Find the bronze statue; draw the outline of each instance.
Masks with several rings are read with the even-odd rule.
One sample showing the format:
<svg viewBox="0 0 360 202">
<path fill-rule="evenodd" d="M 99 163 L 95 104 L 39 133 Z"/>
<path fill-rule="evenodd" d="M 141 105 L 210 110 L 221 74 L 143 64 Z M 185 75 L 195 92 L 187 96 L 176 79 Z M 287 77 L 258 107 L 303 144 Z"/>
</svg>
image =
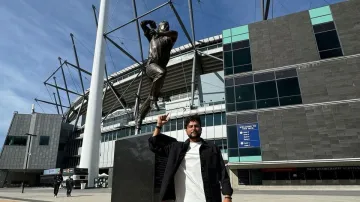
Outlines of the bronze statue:
<svg viewBox="0 0 360 202">
<path fill-rule="evenodd" d="M 169 24 L 166 20 L 159 23 L 158 28 L 155 22 L 151 20 L 145 20 L 141 22 L 141 26 L 144 32 L 145 37 L 149 40 L 149 54 L 147 62 L 146 60 L 145 72 L 152 82 L 152 86 L 148 97 L 141 106 L 141 107 L 135 121 L 136 127 L 138 130 L 141 127 L 142 121 L 150 110 L 151 109 L 160 111 L 157 103 L 159 95 L 164 83 L 165 77 L 167 72 L 166 67 L 170 59 L 170 54 L 171 50 L 177 39 L 178 35 L 177 31 L 170 30 Z M 150 25 L 150 28 L 147 26 Z"/>
</svg>

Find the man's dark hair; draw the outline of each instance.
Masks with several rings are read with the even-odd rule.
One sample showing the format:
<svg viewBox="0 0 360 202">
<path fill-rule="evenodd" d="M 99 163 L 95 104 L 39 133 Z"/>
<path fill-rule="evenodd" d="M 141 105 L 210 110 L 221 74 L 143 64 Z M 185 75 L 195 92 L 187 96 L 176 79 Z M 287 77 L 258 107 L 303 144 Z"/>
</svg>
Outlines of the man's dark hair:
<svg viewBox="0 0 360 202">
<path fill-rule="evenodd" d="M 191 121 L 195 121 L 199 123 L 200 126 L 202 126 L 201 120 L 199 115 L 192 115 L 190 116 L 185 118 L 184 127 L 184 129 L 186 129 L 188 125 Z"/>
</svg>

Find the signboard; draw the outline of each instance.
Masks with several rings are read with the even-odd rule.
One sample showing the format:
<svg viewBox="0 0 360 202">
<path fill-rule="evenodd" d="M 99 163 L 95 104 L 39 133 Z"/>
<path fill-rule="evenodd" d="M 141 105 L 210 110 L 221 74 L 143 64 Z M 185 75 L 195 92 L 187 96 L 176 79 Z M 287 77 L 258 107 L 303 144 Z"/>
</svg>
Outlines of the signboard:
<svg viewBox="0 0 360 202">
<path fill-rule="evenodd" d="M 56 169 L 52 169 L 44 170 L 43 174 L 46 175 L 55 175 L 60 173 L 60 168 L 54 168 Z"/>
<path fill-rule="evenodd" d="M 239 148 L 247 148 L 260 147 L 260 140 L 258 127 L 258 123 L 253 123 L 255 124 L 242 124 L 238 125 L 238 142 Z"/>
</svg>

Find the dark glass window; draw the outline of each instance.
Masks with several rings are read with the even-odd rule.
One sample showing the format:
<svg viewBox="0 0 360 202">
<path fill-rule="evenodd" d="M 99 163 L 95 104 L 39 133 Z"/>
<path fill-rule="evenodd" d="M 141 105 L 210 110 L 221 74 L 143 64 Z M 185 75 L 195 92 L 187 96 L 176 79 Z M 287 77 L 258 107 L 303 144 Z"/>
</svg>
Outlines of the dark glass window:
<svg viewBox="0 0 360 202">
<path fill-rule="evenodd" d="M 5 145 L 22 146 L 26 146 L 27 144 L 27 136 L 9 136 L 6 138 Z"/>
<path fill-rule="evenodd" d="M 226 51 L 230 51 L 231 49 L 231 44 L 225 44 L 224 43 L 223 48 L 224 53 Z M 205 50 L 206 50 L 206 49 L 205 48 Z"/>
<path fill-rule="evenodd" d="M 233 67 L 229 67 L 231 68 L 225 68 L 224 71 L 224 75 L 229 75 L 233 74 Z"/>
<path fill-rule="evenodd" d="M 233 126 L 227 126 L 227 130 L 228 142 L 229 145 L 227 146 L 230 148 L 238 148 L 238 144 L 237 131 L 237 126 L 235 125 Z"/>
<path fill-rule="evenodd" d="M 231 77 L 230 79 L 225 79 L 225 86 L 233 86 L 234 85 L 234 81 Z"/>
<path fill-rule="evenodd" d="M 233 62 L 232 53 L 231 51 L 229 52 L 224 52 L 224 65 L 225 69 L 227 67 L 231 67 L 233 66 Z"/>
<path fill-rule="evenodd" d="M 178 120 L 177 118 L 177 130 L 181 130 L 184 129 L 183 118 L 179 118 Z"/>
<path fill-rule="evenodd" d="M 227 87 L 225 88 L 226 98 L 226 102 L 229 103 L 234 103 L 235 101 L 234 87 Z"/>
<path fill-rule="evenodd" d="M 235 86 L 236 85 L 244 84 L 253 83 L 253 76 L 251 75 L 247 75 L 249 76 L 243 76 L 234 78 L 235 82 Z"/>
<path fill-rule="evenodd" d="M 247 65 L 238 66 L 234 67 L 234 74 L 247 72 L 252 71 L 252 66 L 251 64 L 247 64 Z"/>
<path fill-rule="evenodd" d="M 213 114 L 206 114 L 206 126 L 213 126 L 214 124 L 213 118 Z"/>
<path fill-rule="evenodd" d="M 243 148 L 239 149 L 239 152 L 240 156 L 259 156 L 261 155 L 261 151 L 260 148 Z"/>
<path fill-rule="evenodd" d="M 245 110 L 256 109 L 256 105 L 255 101 L 251 101 L 249 102 L 244 102 L 236 103 L 236 110 L 238 111 Z"/>
<path fill-rule="evenodd" d="M 247 84 L 249 85 L 245 85 L 235 86 L 236 103 L 237 102 L 241 102 L 254 100 L 255 98 L 254 89 L 254 85 L 252 84 Z"/>
<path fill-rule="evenodd" d="M 235 104 L 226 104 L 226 110 L 227 112 L 231 112 L 235 111 Z"/>
<path fill-rule="evenodd" d="M 245 64 L 249 64 L 251 63 L 251 59 L 250 48 L 243 48 L 245 49 L 241 49 L 233 51 L 233 56 L 234 66 L 245 65 Z"/>
<path fill-rule="evenodd" d="M 336 30 L 332 30 L 334 31 L 322 32 L 324 33 L 315 34 L 316 39 L 319 51 L 320 51 L 331 49 L 338 48 L 340 47 L 340 43 L 338 38 Z"/>
<path fill-rule="evenodd" d="M 49 145 L 50 136 L 40 136 L 39 146 L 40 145 Z"/>
<path fill-rule="evenodd" d="M 101 136 L 101 142 L 104 142 L 105 140 L 103 133 Z"/>
<path fill-rule="evenodd" d="M 335 27 L 334 22 L 326 22 L 328 23 L 324 23 L 316 25 L 313 26 L 314 30 L 314 33 L 324 32 L 326 31 L 335 30 Z"/>
<path fill-rule="evenodd" d="M 259 99 L 265 99 L 278 97 L 277 96 L 276 84 L 275 81 L 269 81 L 267 82 L 257 83 L 255 84 L 256 94 L 256 98 Z"/>
<path fill-rule="evenodd" d="M 300 95 L 297 96 L 285 97 L 283 97 L 279 98 L 280 102 L 280 106 L 293 105 L 297 104 L 301 104 L 302 103 L 302 99 Z"/>
<path fill-rule="evenodd" d="M 231 157 L 238 157 L 239 156 L 238 149 L 228 149 L 228 156 Z"/>
<path fill-rule="evenodd" d="M 335 57 L 343 56 L 342 49 L 340 48 L 336 49 L 335 49 L 323 51 L 320 52 L 320 58 L 323 59 Z"/>
<path fill-rule="evenodd" d="M 206 126 L 206 122 L 205 119 L 206 119 L 205 116 L 207 115 L 200 115 L 201 126 L 203 127 Z"/>
<path fill-rule="evenodd" d="M 266 72 L 268 73 L 255 74 L 254 77 L 254 81 L 257 82 L 272 80 L 276 79 L 275 78 L 274 72 Z"/>
<path fill-rule="evenodd" d="M 221 120 L 222 116 L 221 115 L 223 114 L 219 113 L 215 113 L 214 116 L 214 123 L 215 127 L 217 125 L 222 125 L 222 121 Z"/>
<path fill-rule="evenodd" d="M 232 49 L 234 50 L 244 48 L 246 48 L 250 46 L 249 40 L 244 40 L 242 41 L 236 42 L 232 44 Z"/>
<path fill-rule="evenodd" d="M 272 98 L 274 99 L 258 100 L 257 103 L 257 108 L 263 108 L 274 107 L 279 106 L 278 98 Z"/>
<path fill-rule="evenodd" d="M 226 124 L 226 113 L 222 112 L 221 114 L 222 118 L 222 124 Z"/>
<path fill-rule="evenodd" d="M 300 93 L 300 89 L 298 81 L 298 78 L 294 77 L 296 78 L 292 78 L 277 80 L 277 84 L 278 88 L 279 97 L 290 96 L 295 95 L 299 95 Z"/>
<path fill-rule="evenodd" d="M 172 119 L 170 122 L 171 124 L 171 131 L 173 131 L 177 130 L 176 127 L 176 119 Z"/>
</svg>

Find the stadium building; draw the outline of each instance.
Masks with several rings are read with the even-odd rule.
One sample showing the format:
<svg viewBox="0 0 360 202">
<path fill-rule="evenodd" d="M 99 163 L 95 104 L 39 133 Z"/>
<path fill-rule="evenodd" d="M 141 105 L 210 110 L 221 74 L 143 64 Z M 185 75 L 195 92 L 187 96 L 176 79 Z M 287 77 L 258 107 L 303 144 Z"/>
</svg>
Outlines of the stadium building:
<svg viewBox="0 0 360 202">
<path fill-rule="evenodd" d="M 233 187 L 238 188 L 243 185 L 301 185 L 360 184 L 360 74 L 360 1 L 347 1 L 344 2 L 224 30 L 220 35 L 201 40 L 196 44 L 200 54 L 195 54 L 190 44 L 173 49 L 161 98 L 160 105 L 161 111 L 151 111 L 143 122 L 141 133 L 153 132 L 158 114 L 171 113 L 171 120 L 163 129 L 163 133 L 183 142 L 187 137 L 184 131 L 184 118 L 193 114 L 199 114 L 202 120 L 203 138 L 216 144 L 221 150 L 228 167 Z M 103 100 L 99 166 L 101 173 L 105 172 L 112 176 L 113 169 L 115 141 L 135 134 L 135 127 L 133 119 L 134 98 L 140 81 L 138 64 L 135 64 L 107 77 L 114 88 L 105 85 L 103 92 Z M 78 96 L 71 109 L 65 113 L 66 122 L 76 126 L 76 130 L 67 137 L 61 164 L 42 165 L 41 169 L 79 167 L 84 127 L 86 119 L 87 101 Z M 8 144 L 12 138 L 24 138 L 28 130 L 13 132 L 17 130 L 12 123 L 0 157 L 0 181 L 4 179 L 5 173 L 18 172 L 23 167 L 28 145 L 24 139 L 20 145 L 15 146 Z M 150 82 L 144 78 L 140 98 L 144 98 L 149 94 Z M 61 125 L 62 120 L 50 120 L 50 115 L 34 113 L 38 116 L 49 117 L 49 124 Z M 20 160 L 8 165 L 9 153 L 17 155 Z M 57 151 L 60 144 L 57 137 L 54 145 L 47 145 L 51 151 Z M 127 107 L 123 108 L 113 90 L 120 94 Z M 39 135 L 33 137 L 32 146 L 41 142 Z M 33 153 L 29 161 L 31 171 L 34 159 Z M 58 126 L 58 136 L 62 135 Z"/>
</svg>

